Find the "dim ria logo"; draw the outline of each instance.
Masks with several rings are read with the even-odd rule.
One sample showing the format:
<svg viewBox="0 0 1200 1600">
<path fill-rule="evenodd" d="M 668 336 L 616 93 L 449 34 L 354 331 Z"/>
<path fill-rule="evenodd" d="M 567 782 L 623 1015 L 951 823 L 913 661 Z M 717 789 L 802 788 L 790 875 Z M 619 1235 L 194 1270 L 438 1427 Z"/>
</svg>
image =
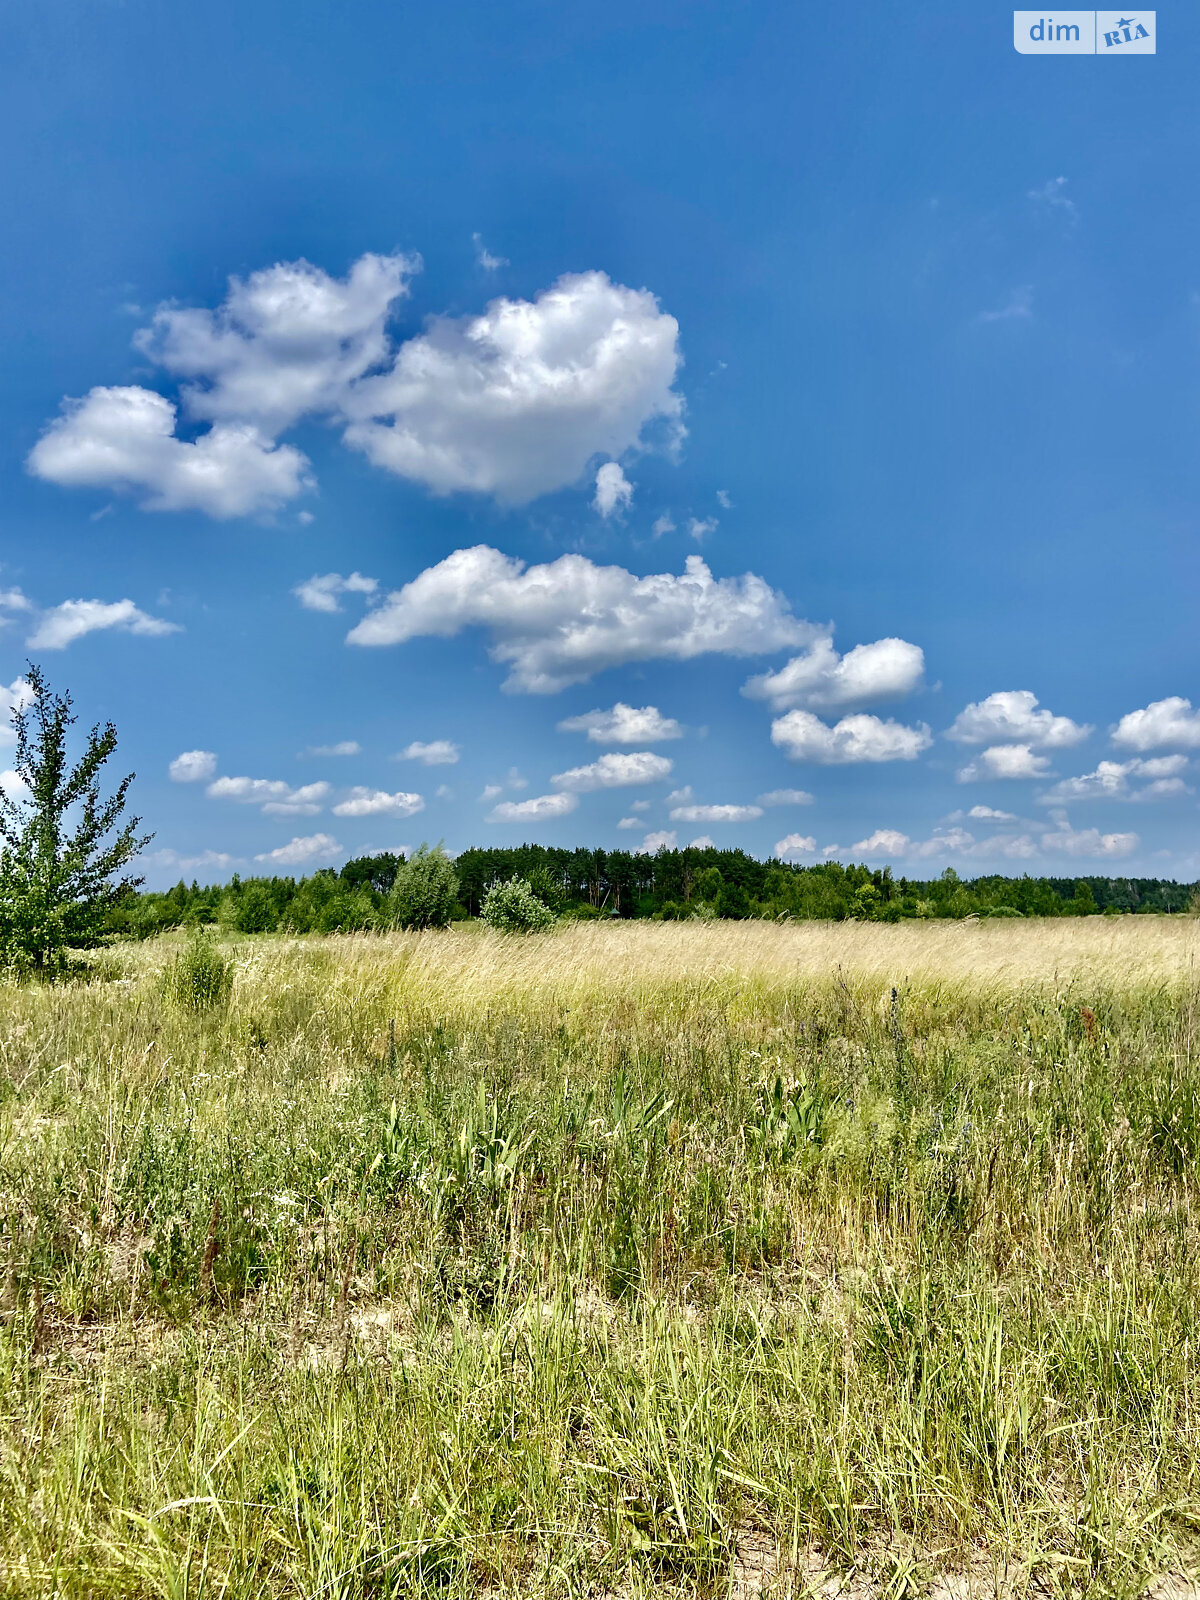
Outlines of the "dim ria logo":
<svg viewBox="0 0 1200 1600">
<path fill-rule="evenodd" d="M 1156 53 L 1156 12 L 1082 11 L 1063 11 L 1052 14 L 1030 11 L 1014 11 L 1014 43 L 1016 51 L 1026 54 L 1145 55 Z"/>
</svg>

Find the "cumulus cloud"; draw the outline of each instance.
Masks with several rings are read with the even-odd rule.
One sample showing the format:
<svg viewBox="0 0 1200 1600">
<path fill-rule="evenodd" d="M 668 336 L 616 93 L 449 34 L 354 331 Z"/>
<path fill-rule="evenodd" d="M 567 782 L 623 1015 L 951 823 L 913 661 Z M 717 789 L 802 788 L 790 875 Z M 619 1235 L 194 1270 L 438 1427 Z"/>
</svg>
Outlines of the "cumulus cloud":
<svg viewBox="0 0 1200 1600">
<path fill-rule="evenodd" d="M 385 816 L 402 818 L 411 816 L 424 809 L 425 802 L 421 794 L 401 792 L 392 793 L 361 786 L 356 786 L 350 790 L 347 798 L 333 807 L 333 815 L 343 817 Z"/>
<path fill-rule="evenodd" d="M 715 531 L 719 524 L 716 518 L 699 518 L 693 517 L 689 519 L 688 528 L 689 535 L 699 543 L 708 535 Z"/>
<path fill-rule="evenodd" d="M 177 783 L 190 783 L 210 780 L 216 775 L 217 759 L 215 752 L 199 750 L 185 751 L 170 762 L 168 770 L 170 779 Z"/>
<path fill-rule="evenodd" d="M 316 758 L 337 758 L 354 756 L 361 753 L 361 746 L 356 740 L 344 740 L 329 745 L 309 746 L 301 753 L 303 757 Z"/>
<path fill-rule="evenodd" d="M 157 511 L 200 511 L 219 519 L 270 512 L 313 486 L 307 458 L 292 446 L 274 444 L 249 422 L 218 423 L 191 443 L 176 436 L 176 407 L 163 396 L 139 386 L 95 387 L 83 398 L 64 401 L 61 416 L 50 424 L 29 455 L 27 466 L 33 475 L 64 487 L 95 487 L 138 495 L 142 509 Z"/>
<path fill-rule="evenodd" d="M 1018 820 L 1015 814 L 1000 810 L 981 804 L 976 804 L 970 808 L 967 814 L 969 818 L 979 821 L 1008 822 L 1013 822 Z"/>
<path fill-rule="evenodd" d="M 23 678 L 18 678 L 8 685 L 0 684 L 0 746 L 8 746 L 16 743 L 16 731 L 13 725 L 13 719 L 18 712 L 33 701 L 33 694 L 28 682 Z"/>
<path fill-rule="evenodd" d="M 330 613 L 334 613 L 343 609 L 338 602 L 339 595 L 350 593 L 373 594 L 378 588 L 377 580 L 363 575 L 356 571 L 345 577 L 336 572 L 315 576 L 295 586 L 292 592 L 306 609 Z"/>
<path fill-rule="evenodd" d="M 757 802 L 760 806 L 773 807 L 796 805 L 805 805 L 813 803 L 814 798 L 812 794 L 803 790 L 791 788 L 783 788 L 769 791 L 757 796 Z"/>
<path fill-rule="evenodd" d="M 685 804 L 670 809 L 669 816 L 672 821 L 719 823 L 733 823 L 753 820 L 763 815 L 762 807 L 755 805 L 719 804 Z"/>
<path fill-rule="evenodd" d="M 605 788 L 621 787 L 659 781 L 666 778 L 674 766 L 671 760 L 648 751 L 637 752 L 608 752 L 592 763 L 574 768 L 552 776 L 551 782 L 555 787 L 577 793 L 583 793 Z"/>
<path fill-rule="evenodd" d="M 771 741 L 793 759 L 825 764 L 874 763 L 896 760 L 913 760 L 931 744 L 929 727 L 923 723 L 913 727 L 861 713 L 847 716 L 831 727 L 809 711 L 793 710 L 772 722 Z"/>
<path fill-rule="evenodd" d="M 613 666 L 654 659 L 689 660 L 708 652 L 747 656 L 809 641 L 816 630 L 792 615 L 786 599 L 753 574 L 716 580 L 700 556 L 688 556 L 683 575 L 655 574 L 640 579 L 620 566 L 602 567 L 575 553 L 532 568 L 485 545 L 456 551 L 391 595 L 348 633 L 349 643 L 372 646 L 396 644 L 418 636 L 452 637 L 471 625 L 490 630 L 492 659 L 510 666 L 506 690 L 550 694 Z"/>
<path fill-rule="evenodd" d="M 218 777 L 207 786 L 206 793 L 209 798 L 228 800 L 238 804 L 257 805 L 268 815 L 315 815 L 321 810 L 331 786 L 325 781 L 294 787 L 281 780 L 271 780 L 242 776 Z"/>
<path fill-rule="evenodd" d="M 596 473 L 595 493 L 592 504 L 595 510 L 606 519 L 612 516 L 616 511 L 627 509 L 632 501 L 634 485 L 626 478 L 621 466 L 615 462 L 608 462 L 601 465 Z"/>
<path fill-rule="evenodd" d="M 108 603 L 97 600 L 68 600 L 42 613 L 35 630 L 26 643 L 33 649 L 62 649 L 91 632 L 112 629 L 141 636 L 158 637 L 181 631 L 176 624 L 151 616 L 139 609 L 131 599 Z"/>
<path fill-rule="evenodd" d="M 673 850 L 677 848 L 677 833 L 671 829 L 647 833 L 637 851 L 640 854 L 653 854 L 660 850 Z"/>
<path fill-rule="evenodd" d="M 791 833 L 775 843 L 773 854 L 780 859 L 791 859 L 797 856 L 810 854 L 816 851 L 816 842 L 814 837 Z"/>
<path fill-rule="evenodd" d="M 619 830 L 631 830 L 644 826 L 643 820 L 636 816 L 630 816 L 619 819 L 616 825 Z"/>
<path fill-rule="evenodd" d="M 32 609 L 32 602 L 27 598 L 19 587 L 15 587 L 0 591 L 0 610 L 23 612 Z M 6 623 L 9 619 L 5 618 L 0 620 L 0 622 Z"/>
<path fill-rule="evenodd" d="M 1056 826 L 1054 830 L 1043 834 L 1039 843 L 1043 851 L 1065 854 L 1072 857 L 1108 858 L 1126 856 L 1136 850 L 1141 840 L 1135 832 L 1102 833 L 1096 828 L 1076 830 L 1071 827 L 1065 812 L 1053 813 Z"/>
<path fill-rule="evenodd" d="M 460 754 L 460 747 L 451 741 L 443 739 L 427 742 L 413 741 L 397 754 L 396 759 L 418 761 L 427 766 L 457 764 Z"/>
<path fill-rule="evenodd" d="M 1037 697 L 1028 690 L 995 692 L 979 702 L 968 704 L 945 734 L 948 739 L 970 745 L 998 744 L 1005 741 L 1038 749 L 1054 749 L 1072 746 L 1086 738 L 1092 731 L 1091 725 L 1077 724 L 1069 718 L 1055 715 L 1045 708 L 1040 709 Z"/>
<path fill-rule="evenodd" d="M 657 517 L 652 525 L 652 536 L 657 539 L 676 530 L 676 524 L 669 512 L 664 512 Z"/>
<path fill-rule="evenodd" d="M 837 845 L 828 846 L 823 852 L 824 856 L 855 855 L 871 859 L 900 859 L 925 860 L 959 856 L 1026 860 L 1037 853 L 1037 843 L 1028 835 L 993 836 L 983 841 L 976 840 L 971 833 L 961 827 L 939 828 L 927 839 L 915 840 L 900 830 L 882 827 L 847 848 Z"/>
<path fill-rule="evenodd" d="M 958 771 L 957 780 L 961 782 L 1034 778 L 1044 776 L 1049 770 L 1049 758 L 1035 753 L 1028 744 L 992 746 L 984 750 L 972 761 Z"/>
<path fill-rule="evenodd" d="M 504 502 L 520 503 L 578 481 L 598 453 L 616 459 L 643 442 L 644 429 L 658 419 L 672 438 L 681 438 L 683 401 L 673 387 L 679 363 L 678 326 L 648 291 L 626 288 L 596 271 L 564 276 L 532 301 L 496 299 L 479 316 L 434 318 L 424 333 L 402 344 L 389 371 L 360 379 L 344 396 L 343 411 L 351 420 L 344 437 L 377 465 L 440 492 L 463 490 L 491 493 Z"/>
<path fill-rule="evenodd" d="M 710 835 L 702 834 L 691 840 L 689 842 L 686 848 L 691 849 L 707 849 L 716 847 L 716 842 Z"/>
<path fill-rule="evenodd" d="M 180 853 L 170 848 L 162 848 L 149 853 L 144 859 L 147 865 L 184 872 L 208 868 L 226 870 L 238 863 L 239 859 L 225 852 L 206 850 L 196 853 Z"/>
<path fill-rule="evenodd" d="M 498 822 L 538 822 L 564 816 L 574 811 L 578 805 L 578 795 L 573 792 L 561 792 L 534 797 L 520 802 L 504 802 L 494 807 L 487 820 Z"/>
<path fill-rule="evenodd" d="M 218 422 L 252 422 L 272 437 L 306 415 L 338 413 L 350 384 L 390 355 L 385 322 L 395 301 L 408 293 L 408 278 L 421 267 L 418 256 L 366 254 L 353 264 L 345 279 L 338 280 L 304 260 L 277 264 L 242 279 L 231 277 L 225 301 L 215 310 L 163 306 L 133 340 L 138 350 L 184 381 L 183 395 L 189 415 Z"/>
<path fill-rule="evenodd" d="M 678 721 L 664 716 L 653 706 L 635 708 L 619 701 L 609 710 L 597 709 L 581 715 L 562 720 L 557 725 L 559 732 L 584 732 L 591 742 L 624 744 L 661 742 L 681 737 L 683 730 Z"/>
<path fill-rule="evenodd" d="M 342 853 L 342 848 L 335 838 L 325 833 L 318 833 L 311 836 L 295 836 L 286 844 L 275 849 L 255 856 L 256 861 L 282 866 L 304 865 L 335 858 Z"/>
<path fill-rule="evenodd" d="M 1041 803 L 1049 804 L 1098 798 L 1139 801 L 1166 798 L 1189 791 L 1181 775 L 1188 767 L 1188 759 L 1184 754 L 1148 759 L 1135 758 L 1125 762 L 1100 761 L 1093 772 L 1062 780 L 1040 798 Z M 1140 787 L 1131 786 L 1130 778 L 1148 780 Z"/>
<path fill-rule="evenodd" d="M 1200 748 L 1200 709 L 1193 710 L 1190 700 L 1179 696 L 1171 696 L 1124 715 L 1112 731 L 1112 740 L 1115 745 L 1139 751 L 1172 746 L 1182 749 Z"/>
<path fill-rule="evenodd" d="M 790 660 L 779 671 L 751 677 L 742 687 L 746 697 L 768 701 L 776 711 L 795 706 L 813 710 L 838 710 L 871 702 L 903 698 L 921 685 L 924 672 L 924 657 L 921 648 L 898 638 L 888 638 L 858 646 L 840 657 L 828 636 L 817 639 L 806 653 Z"/>
</svg>

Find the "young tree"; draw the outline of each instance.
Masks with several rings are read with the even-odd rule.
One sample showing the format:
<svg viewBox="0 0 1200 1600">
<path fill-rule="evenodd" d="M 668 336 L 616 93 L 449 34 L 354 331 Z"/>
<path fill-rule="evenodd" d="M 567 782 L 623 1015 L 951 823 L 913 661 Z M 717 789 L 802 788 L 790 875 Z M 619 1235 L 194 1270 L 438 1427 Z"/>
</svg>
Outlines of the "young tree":
<svg viewBox="0 0 1200 1600">
<path fill-rule="evenodd" d="M 102 798 L 100 773 L 117 746 L 116 730 L 111 723 L 92 728 L 83 757 L 72 767 L 67 750 L 67 731 L 75 721 L 70 695 L 54 695 L 39 668 L 30 663 L 23 697 L 12 718 L 16 736 L 15 783 L 0 791 L 0 962 L 36 974 L 52 974 L 66 966 L 68 950 L 93 947 L 102 941 L 108 910 L 143 881 L 140 877 L 118 876 L 153 836 L 137 836 L 140 818 L 132 817 L 118 828 L 133 774 L 120 781 L 110 799 Z"/>
<path fill-rule="evenodd" d="M 442 928 L 451 921 L 460 883 L 452 863 L 440 845 L 430 848 L 423 842 L 417 851 L 398 866 L 388 902 L 387 916 L 393 926 L 404 929 Z"/>
</svg>

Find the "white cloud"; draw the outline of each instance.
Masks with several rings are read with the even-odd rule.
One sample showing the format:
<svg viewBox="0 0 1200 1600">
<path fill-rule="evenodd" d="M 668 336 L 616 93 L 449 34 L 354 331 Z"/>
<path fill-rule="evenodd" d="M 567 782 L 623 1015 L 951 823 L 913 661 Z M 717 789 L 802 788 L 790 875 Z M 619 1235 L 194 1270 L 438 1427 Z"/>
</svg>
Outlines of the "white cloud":
<svg viewBox="0 0 1200 1600">
<path fill-rule="evenodd" d="M 19 611 L 27 611 L 32 609 L 32 603 L 24 594 L 18 586 L 5 590 L 0 590 L 0 610 Z"/>
<path fill-rule="evenodd" d="M 454 792 L 447 784 L 440 784 L 435 791 L 435 798 L 445 801 L 453 800 L 454 796 Z"/>
<path fill-rule="evenodd" d="M 364 576 L 356 571 L 344 578 L 336 572 L 315 576 L 295 586 L 292 592 L 306 609 L 330 613 L 342 610 L 337 598 L 344 593 L 374 594 L 378 587 L 377 579 Z"/>
<path fill-rule="evenodd" d="M 1187 769 L 1188 759 L 1185 755 L 1173 755 L 1147 760 L 1135 758 L 1123 763 L 1105 760 L 1100 761 L 1094 771 L 1077 777 L 1063 779 L 1044 795 L 1040 797 L 1041 803 L 1050 804 L 1098 798 L 1125 800 L 1146 800 L 1164 798 L 1189 791 L 1180 775 Z M 1130 778 L 1150 779 L 1141 789 L 1130 787 Z"/>
<path fill-rule="evenodd" d="M 504 802 L 496 806 L 489 815 L 488 820 L 498 822 L 537 822 L 564 816 L 574 811 L 578 805 L 578 796 L 571 791 L 534 797 L 520 802 Z"/>
<path fill-rule="evenodd" d="M 595 493 L 592 504 L 595 510 L 606 519 L 612 516 L 616 511 L 627 509 L 632 501 L 634 486 L 625 476 L 619 464 L 610 461 L 601 465 L 597 471 Z"/>
<path fill-rule="evenodd" d="M 912 847 L 912 840 L 905 834 L 897 830 L 884 828 L 877 830 L 867 837 L 850 846 L 851 853 L 873 856 L 888 855 L 898 856 L 907 854 Z"/>
<path fill-rule="evenodd" d="M 497 797 L 503 793 L 503 786 L 498 784 L 486 784 L 479 797 L 480 801 L 485 803 Z"/>
<path fill-rule="evenodd" d="M 766 807 L 774 807 L 796 805 L 805 805 L 813 803 L 814 798 L 812 794 L 803 790 L 791 788 L 771 790 L 757 796 L 757 804 Z"/>
<path fill-rule="evenodd" d="M 608 752 L 592 763 L 574 768 L 552 776 L 551 783 L 557 788 L 582 793 L 604 788 L 621 787 L 659 781 L 670 775 L 673 765 L 671 760 L 648 751 L 636 752 Z"/>
<path fill-rule="evenodd" d="M 979 821 L 1012 822 L 1018 820 L 1015 814 L 1000 810 L 981 804 L 976 804 L 970 808 L 967 814 L 969 818 Z"/>
<path fill-rule="evenodd" d="M 1056 812 L 1054 816 L 1056 830 L 1042 834 L 1040 845 L 1043 851 L 1057 852 L 1073 857 L 1091 857 L 1100 858 L 1125 856 L 1135 851 L 1140 842 L 1138 834 L 1131 832 L 1102 834 L 1097 828 L 1077 830 L 1072 828 L 1064 812 Z"/>
<path fill-rule="evenodd" d="M 21 804 L 29 800 L 32 796 L 32 792 L 22 776 L 12 768 L 0 772 L 0 791 L 12 802 Z"/>
<path fill-rule="evenodd" d="M 158 637 L 181 631 L 176 624 L 151 616 L 140 610 L 132 600 L 126 599 L 108 604 L 98 600 L 69 600 L 42 613 L 35 630 L 26 643 L 33 649 L 61 649 L 93 631 L 114 629 L 142 636 Z"/>
<path fill-rule="evenodd" d="M 676 524 L 669 513 L 664 512 L 652 523 L 652 535 L 656 539 L 676 530 Z"/>
<path fill-rule="evenodd" d="M 272 438 L 305 415 L 338 413 L 349 385 L 391 353 L 384 325 L 393 303 L 408 292 L 407 279 L 421 267 L 418 256 L 367 254 L 354 263 L 345 280 L 337 280 L 305 261 L 278 263 L 243 280 L 231 277 L 226 301 L 216 310 L 163 306 L 133 340 L 137 348 L 177 377 L 193 380 L 182 391 L 189 415 L 220 422 L 254 423 Z"/>
<path fill-rule="evenodd" d="M 486 272 L 493 272 L 509 264 L 507 259 L 494 254 L 487 249 L 482 240 L 480 233 L 476 232 L 472 234 L 472 241 L 475 247 L 477 265 Z"/>
<path fill-rule="evenodd" d="M 207 868 L 225 870 L 237 864 L 239 859 L 227 853 L 209 850 L 191 854 L 182 854 L 170 848 L 162 848 L 149 853 L 144 859 L 147 865 L 180 870 L 181 872 Z"/>
<path fill-rule="evenodd" d="M 963 782 L 1036 778 L 1043 776 L 1049 771 L 1049 758 L 1035 753 L 1028 744 L 992 746 L 984 750 L 972 761 L 958 771 L 956 780 Z"/>
<path fill-rule="evenodd" d="M 945 734 L 948 739 L 970 745 L 997 744 L 1008 741 L 1038 749 L 1054 749 L 1072 746 L 1086 738 L 1092 731 L 1091 725 L 1077 724 L 1069 718 L 1055 715 L 1045 708 L 1040 709 L 1037 697 L 1028 690 L 995 692 L 979 702 L 968 704 Z"/>
<path fill-rule="evenodd" d="M 492 634 L 491 657 L 512 667 L 505 689 L 549 694 L 613 666 L 654 659 L 689 660 L 708 652 L 743 656 L 808 642 L 817 630 L 792 615 L 786 599 L 754 574 L 717 580 L 699 555 L 688 556 L 684 575 L 657 574 L 639 578 L 620 566 L 602 567 L 575 553 L 526 569 L 524 563 L 483 545 L 457 551 L 422 573 L 369 614 L 348 634 L 349 643 L 386 646 L 421 636 L 453 637 L 470 625 L 486 627 Z"/>
<path fill-rule="evenodd" d="M 361 753 L 361 746 L 356 740 L 344 740 L 328 745 L 307 747 L 302 753 L 303 757 L 320 758 L 337 758 L 354 756 Z"/>
<path fill-rule="evenodd" d="M 613 283 L 603 272 L 566 275 L 531 302 L 498 298 L 480 316 L 435 318 L 424 333 L 401 345 L 390 371 L 361 379 L 343 396 L 343 410 L 351 420 L 344 437 L 377 465 L 440 492 L 463 490 L 491 493 L 504 502 L 520 503 L 578 481 L 592 458 L 600 454 L 616 459 L 643 442 L 643 429 L 660 419 L 674 439 L 682 436 L 683 401 L 673 387 L 680 360 L 676 319 L 661 311 L 653 294 Z"/>
<path fill-rule="evenodd" d="M 636 853 L 643 854 L 653 854 L 660 850 L 673 850 L 677 848 L 677 833 L 672 830 L 662 830 L 646 834 Z"/>
<path fill-rule="evenodd" d="M 726 510 L 732 509 L 732 501 L 728 492 L 723 489 L 716 490 L 716 497 L 719 505 Z"/>
<path fill-rule="evenodd" d="M 985 323 L 990 323 L 1008 320 L 1022 320 L 1031 318 L 1033 314 L 1033 293 L 1031 285 L 1022 285 L 1013 290 L 1004 304 L 997 308 L 984 311 L 979 314 L 978 320 Z"/>
<path fill-rule="evenodd" d="M 771 740 L 793 759 L 825 764 L 869 763 L 914 759 L 931 744 L 930 730 L 924 723 L 912 727 L 866 714 L 847 716 L 831 727 L 807 710 L 792 710 L 772 723 Z"/>
<path fill-rule="evenodd" d="M 708 835 L 702 834 L 691 840 L 688 844 L 686 848 L 693 849 L 703 849 L 716 848 L 716 841 Z"/>
<path fill-rule="evenodd" d="M 689 535 L 699 543 L 708 535 L 715 531 L 719 525 L 718 519 L 712 517 L 704 519 L 693 517 L 689 519 L 688 530 Z"/>
<path fill-rule="evenodd" d="M 690 804 L 677 806 L 670 810 L 669 816 L 672 821 L 719 823 L 733 823 L 754 820 L 763 815 L 762 807 L 755 805 L 719 804 Z"/>
<path fill-rule="evenodd" d="M 642 819 L 636 816 L 630 816 L 619 819 L 616 825 L 619 830 L 629 830 L 638 828 L 644 826 Z"/>
<path fill-rule="evenodd" d="M 642 812 L 650 809 L 652 803 L 647 799 L 639 799 L 630 802 L 630 810 L 634 812 Z"/>
<path fill-rule="evenodd" d="M 780 859 L 787 859 L 794 856 L 810 854 L 816 851 L 816 840 L 810 836 L 803 836 L 797 833 L 791 833 L 775 843 L 773 854 Z"/>
<path fill-rule="evenodd" d="M 442 739 L 429 742 L 413 741 L 397 754 L 396 759 L 418 761 L 427 766 L 457 764 L 460 754 L 460 747 L 451 741 Z"/>
<path fill-rule="evenodd" d="M 920 686 L 924 672 L 924 657 L 921 648 L 895 637 L 857 646 L 840 657 L 829 637 L 821 637 L 802 655 L 794 658 L 778 671 L 753 677 L 743 685 L 743 695 L 768 701 L 775 711 L 797 706 L 812 710 L 836 710 L 877 701 L 903 698 Z"/>
<path fill-rule="evenodd" d="M 139 386 L 95 387 L 82 399 L 64 401 L 61 416 L 49 425 L 29 455 L 27 465 L 32 475 L 65 487 L 94 487 L 138 494 L 142 509 L 160 511 L 198 510 L 219 519 L 272 511 L 313 485 L 306 456 L 289 445 L 276 445 L 249 423 L 219 423 L 191 443 L 176 437 L 176 407 L 163 396 Z"/>
<path fill-rule="evenodd" d="M 170 779 L 177 783 L 186 783 L 207 781 L 215 777 L 217 766 L 217 758 L 214 752 L 202 750 L 193 750 L 182 753 L 170 762 L 168 770 Z"/>
<path fill-rule="evenodd" d="M 693 791 L 690 785 L 686 785 L 681 788 L 670 792 L 666 797 L 665 803 L 669 806 L 689 803 L 693 798 Z M 635 802 L 631 809 L 637 809 L 648 802 Z"/>
<path fill-rule="evenodd" d="M 331 786 L 325 781 L 294 787 L 281 780 L 256 779 L 244 776 L 219 777 L 207 786 L 206 793 L 209 798 L 229 800 L 239 804 L 259 805 L 266 815 L 315 815 L 321 810 Z"/>
<path fill-rule="evenodd" d="M 1190 700 L 1179 696 L 1171 696 L 1124 715 L 1112 731 L 1113 744 L 1138 751 L 1173 746 L 1183 749 L 1200 748 L 1200 709 L 1194 711 Z"/>
<path fill-rule="evenodd" d="M 675 739 L 682 736 L 683 729 L 677 720 L 665 717 L 653 706 L 636 708 L 619 701 L 609 710 L 597 709 L 581 715 L 562 720 L 557 725 L 558 730 L 564 732 L 584 732 L 591 742 L 617 744 L 650 743 Z"/>
<path fill-rule="evenodd" d="M 421 794 L 401 792 L 391 793 L 362 786 L 356 786 L 350 790 L 348 797 L 331 808 L 334 815 L 342 817 L 386 816 L 402 818 L 411 816 L 424 809 L 425 802 Z"/>
<path fill-rule="evenodd" d="M 255 856 L 256 861 L 283 866 L 301 865 L 334 858 L 342 853 L 342 848 L 336 839 L 324 832 L 309 836 L 295 836 L 288 843 L 273 850 Z"/>
<path fill-rule="evenodd" d="M 12 724 L 15 714 L 33 701 L 33 695 L 27 680 L 18 678 L 8 685 L 0 684 L 0 747 L 16 744 L 16 731 Z"/>
<path fill-rule="evenodd" d="M 1056 214 L 1068 223 L 1073 224 L 1079 219 L 1076 205 L 1066 194 L 1067 177 L 1059 176 L 1049 180 L 1039 187 L 1028 191 L 1027 196 L 1037 206 L 1052 214 Z"/>
</svg>

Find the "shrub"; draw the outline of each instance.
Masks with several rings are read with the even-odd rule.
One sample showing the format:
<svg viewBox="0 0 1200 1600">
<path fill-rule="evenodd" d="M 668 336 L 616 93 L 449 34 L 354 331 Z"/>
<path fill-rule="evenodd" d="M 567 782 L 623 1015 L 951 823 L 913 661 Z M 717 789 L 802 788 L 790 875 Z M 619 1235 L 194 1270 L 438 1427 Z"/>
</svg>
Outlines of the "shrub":
<svg viewBox="0 0 1200 1600">
<path fill-rule="evenodd" d="M 487 891 L 481 904 L 481 919 L 493 929 L 506 932 L 531 932 L 543 930 L 554 923 L 556 917 L 535 894 L 526 880 L 515 877 L 505 882 L 495 883 Z"/>
<path fill-rule="evenodd" d="M 423 843 L 412 856 L 398 867 L 388 902 L 388 916 L 393 926 L 405 929 L 442 928 L 452 920 L 460 884 L 451 862 L 440 845 L 431 849 Z"/>
<path fill-rule="evenodd" d="M 200 1014 L 226 1002 L 232 989 L 232 965 L 221 953 L 208 933 L 197 929 L 186 947 L 164 973 L 164 989 L 166 997 L 185 1010 Z"/>
</svg>

